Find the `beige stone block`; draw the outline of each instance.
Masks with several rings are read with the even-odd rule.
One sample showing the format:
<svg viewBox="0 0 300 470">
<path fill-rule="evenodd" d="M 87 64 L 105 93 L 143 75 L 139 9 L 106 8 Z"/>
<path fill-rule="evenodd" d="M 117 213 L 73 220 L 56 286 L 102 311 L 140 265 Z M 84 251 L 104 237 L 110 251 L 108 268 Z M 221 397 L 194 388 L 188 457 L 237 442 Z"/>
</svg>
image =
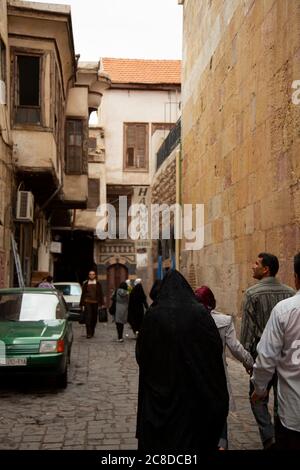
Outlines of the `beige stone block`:
<svg viewBox="0 0 300 470">
<path fill-rule="evenodd" d="M 237 210 L 236 217 L 236 226 L 235 231 L 236 229 L 236 234 L 238 237 L 243 236 L 246 234 L 246 210 L 245 208 L 238 211 Z"/>
<path fill-rule="evenodd" d="M 237 238 L 234 241 L 235 261 L 238 263 L 249 263 L 252 259 L 252 253 L 251 236 L 249 235 L 245 235 Z"/>
<path fill-rule="evenodd" d="M 227 240 L 222 243 L 223 248 L 223 264 L 226 266 L 230 266 L 234 264 L 235 262 L 235 245 L 233 240 Z"/>
<path fill-rule="evenodd" d="M 212 239 L 212 224 L 210 223 L 206 224 L 205 223 L 204 232 L 204 245 L 206 246 L 211 244 L 213 240 Z"/>
<path fill-rule="evenodd" d="M 254 232 L 260 231 L 262 229 L 261 226 L 261 221 L 262 217 L 261 212 L 261 203 L 262 202 L 258 201 L 254 203 L 252 207 L 253 207 L 254 217 L 253 215 L 254 227 Z"/>
<path fill-rule="evenodd" d="M 280 239 L 282 238 L 281 233 L 280 235 L 281 229 L 277 227 L 267 230 L 265 233 L 266 247 L 266 251 L 273 253 L 277 256 L 279 257 L 280 253 Z"/>
<path fill-rule="evenodd" d="M 254 205 L 249 205 L 251 206 L 247 206 L 245 210 L 245 233 L 248 234 L 252 234 L 254 231 Z"/>
<path fill-rule="evenodd" d="M 261 207 L 261 225 L 263 230 L 267 230 L 271 229 L 274 225 L 275 209 L 275 201 L 274 194 L 271 194 L 267 197 L 266 197 L 260 201 Z"/>
<path fill-rule="evenodd" d="M 254 262 L 257 256 L 260 252 L 266 251 L 266 232 L 261 230 L 255 230 L 255 231 L 252 236 L 251 241 L 251 257 L 250 261 Z"/>
<path fill-rule="evenodd" d="M 237 191 L 236 189 L 237 199 L 237 208 L 239 209 L 244 208 L 247 206 L 248 202 L 248 178 L 246 177 L 236 183 Z"/>
<path fill-rule="evenodd" d="M 257 84 L 258 88 L 258 89 L 256 97 L 256 127 L 263 125 L 265 121 L 268 117 L 270 113 L 269 106 L 269 98 L 268 85 L 260 82 Z M 263 61 L 261 65 L 262 67 L 263 65 Z"/>
<path fill-rule="evenodd" d="M 237 210 L 237 184 L 231 186 L 227 189 L 226 194 L 228 194 L 228 202 L 229 214 L 234 214 Z"/>
<path fill-rule="evenodd" d="M 292 187 L 291 190 L 291 201 L 292 211 L 294 215 L 294 223 L 300 225 L 300 187 L 299 182 L 298 184 Z"/>
<path fill-rule="evenodd" d="M 226 240 L 230 239 L 231 235 L 231 217 L 229 216 L 223 216 L 223 234 L 224 240 Z"/>
<path fill-rule="evenodd" d="M 223 220 L 224 219 L 220 218 L 215 220 L 212 222 L 212 235 L 213 243 L 219 243 L 223 241 Z"/>
</svg>

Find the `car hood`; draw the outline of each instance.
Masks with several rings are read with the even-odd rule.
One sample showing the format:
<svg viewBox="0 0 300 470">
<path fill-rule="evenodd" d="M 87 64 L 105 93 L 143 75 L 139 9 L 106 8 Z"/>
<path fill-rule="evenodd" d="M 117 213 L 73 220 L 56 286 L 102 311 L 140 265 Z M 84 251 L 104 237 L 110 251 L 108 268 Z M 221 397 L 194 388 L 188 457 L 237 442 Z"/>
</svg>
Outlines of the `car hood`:
<svg viewBox="0 0 300 470">
<path fill-rule="evenodd" d="M 16 343 L 14 344 L 25 342 L 34 338 L 38 339 L 42 338 L 49 339 L 58 339 L 62 334 L 65 327 L 66 320 L 53 320 L 49 321 L 40 321 L 32 322 L 28 321 L 24 322 L 21 321 L 17 322 L 0 322 L 0 340 L 1 340 L 7 343 Z"/>
<path fill-rule="evenodd" d="M 80 296 L 76 295 L 64 295 L 64 300 L 65 298 L 66 303 L 78 303 L 79 305 L 80 300 Z"/>
</svg>

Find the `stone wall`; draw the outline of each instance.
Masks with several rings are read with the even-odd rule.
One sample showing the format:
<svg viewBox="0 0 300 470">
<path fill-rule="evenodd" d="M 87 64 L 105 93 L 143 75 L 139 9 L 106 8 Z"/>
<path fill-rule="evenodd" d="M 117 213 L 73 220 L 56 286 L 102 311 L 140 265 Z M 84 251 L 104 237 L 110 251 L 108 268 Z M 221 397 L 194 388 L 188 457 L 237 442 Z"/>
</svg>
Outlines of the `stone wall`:
<svg viewBox="0 0 300 470">
<path fill-rule="evenodd" d="M 205 203 L 205 247 L 197 252 L 182 252 L 181 266 L 183 274 L 196 277 L 192 283 L 209 285 L 215 293 L 218 307 L 225 312 L 239 315 L 244 290 L 253 282 L 251 265 L 260 251 L 268 251 L 278 255 L 280 262 L 279 279 L 293 286 L 292 256 L 300 249 L 300 171 L 299 142 L 300 106 L 292 103 L 292 82 L 300 78 L 300 3 L 292 0 L 224 0 L 204 1 L 190 0 L 184 3 L 183 110 L 182 114 L 183 134 L 183 168 L 182 191 L 183 203 Z"/>
<path fill-rule="evenodd" d="M 178 145 L 166 159 L 157 171 L 154 176 L 151 187 L 151 204 L 157 204 L 159 205 L 166 204 L 170 207 L 176 203 L 176 153 L 178 150 Z M 166 248 L 170 255 L 171 241 L 169 240 L 162 240 L 163 269 L 171 267 L 171 260 L 168 254 L 165 253 Z M 155 279 L 157 273 L 158 251 L 158 240 L 152 240 L 153 275 Z M 171 227 L 174 223 L 174 216 L 173 212 L 170 212 L 170 219 Z M 160 214 L 160 231 L 162 224 L 162 217 Z"/>
</svg>

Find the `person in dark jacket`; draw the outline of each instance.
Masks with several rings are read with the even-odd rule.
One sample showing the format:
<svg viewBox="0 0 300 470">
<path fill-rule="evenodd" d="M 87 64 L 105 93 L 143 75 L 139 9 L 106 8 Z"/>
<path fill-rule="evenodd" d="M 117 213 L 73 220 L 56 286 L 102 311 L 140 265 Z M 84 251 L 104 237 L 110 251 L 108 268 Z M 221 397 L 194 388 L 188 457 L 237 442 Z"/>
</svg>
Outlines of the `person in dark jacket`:
<svg viewBox="0 0 300 470">
<path fill-rule="evenodd" d="M 82 288 L 82 293 L 80 301 L 80 307 L 84 309 L 85 315 L 85 319 L 87 339 L 94 336 L 95 328 L 97 322 L 98 306 L 104 306 L 103 292 L 102 291 L 101 284 L 97 281 L 96 276 L 96 271 L 91 270 L 88 276 L 88 280 L 84 281 Z"/>
<path fill-rule="evenodd" d="M 172 270 L 167 273 L 162 283 L 157 301 L 146 313 L 137 341 L 136 356 L 139 367 L 139 382 L 137 424 L 138 451 L 162 454 L 171 453 L 186 453 L 215 450 L 228 413 L 229 399 L 222 355 L 223 351 L 222 342 L 214 320 L 205 307 L 198 303 L 190 286 L 182 275 L 177 270 Z"/>
<path fill-rule="evenodd" d="M 146 296 L 141 282 L 141 279 L 137 279 L 129 297 L 128 312 L 128 321 L 136 337 L 141 326 L 144 316 L 144 312 L 148 307 Z"/>
</svg>

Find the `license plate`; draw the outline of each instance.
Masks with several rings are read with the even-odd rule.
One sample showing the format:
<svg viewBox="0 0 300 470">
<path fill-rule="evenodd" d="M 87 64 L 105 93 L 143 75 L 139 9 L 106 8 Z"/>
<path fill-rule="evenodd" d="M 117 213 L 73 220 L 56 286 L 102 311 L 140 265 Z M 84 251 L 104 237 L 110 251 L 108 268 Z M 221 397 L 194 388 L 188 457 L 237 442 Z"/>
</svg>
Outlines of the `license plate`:
<svg viewBox="0 0 300 470">
<path fill-rule="evenodd" d="M 26 366 L 27 364 L 27 358 L 7 358 L 4 360 L 0 361 L 0 366 Z"/>
</svg>

